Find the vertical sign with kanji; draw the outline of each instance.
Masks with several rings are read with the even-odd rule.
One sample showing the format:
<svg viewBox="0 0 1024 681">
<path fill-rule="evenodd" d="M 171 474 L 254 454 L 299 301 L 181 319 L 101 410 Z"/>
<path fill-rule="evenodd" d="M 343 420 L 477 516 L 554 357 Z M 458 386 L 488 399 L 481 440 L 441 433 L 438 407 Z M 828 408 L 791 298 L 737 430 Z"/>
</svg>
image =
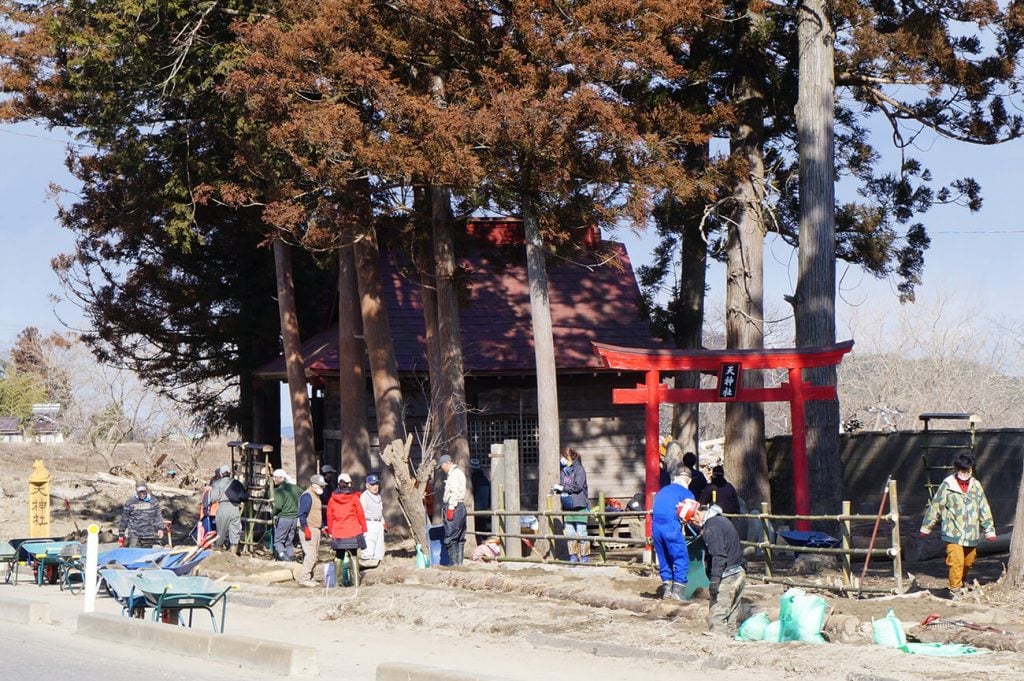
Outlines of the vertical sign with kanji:
<svg viewBox="0 0 1024 681">
<path fill-rule="evenodd" d="M 718 398 L 725 400 L 737 399 L 741 367 L 741 363 L 723 363 L 720 367 L 718 378 Z"/>
<path fill-rule="evenodd" d="M 33 469 L 28 479 L 29 526 L 28 537 L 33 538 L 45 538 L 50 536 L 50 475 L 42 460 L 35 460 Z"/>
</svg>

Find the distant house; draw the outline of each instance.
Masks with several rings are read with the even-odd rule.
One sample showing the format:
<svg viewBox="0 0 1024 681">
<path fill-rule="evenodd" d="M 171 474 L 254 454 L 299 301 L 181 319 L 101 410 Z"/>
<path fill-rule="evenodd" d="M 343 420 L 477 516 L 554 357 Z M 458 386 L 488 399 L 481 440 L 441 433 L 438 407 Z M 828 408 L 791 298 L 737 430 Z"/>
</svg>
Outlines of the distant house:
<svg viewBox="0 0 1024 681">
<path fill-rule="evenodd" d="M 64 432 L 57 420 L 47 415 L 34 415 L 31 421 L 30 426 L 27 430 L 30 435 L 33 442 L 44 444 L 55 444 L 64 442 Z"/>
<path fill-rule="evenodd" d="M 588 254 L 566 259 L 548 258 L 549 292 L 557 367 L 561 444 L 580 451 L 589 477 L 591 496 L 628 497 L 643 489 L 644 407 L 612 406 L 612 388 L 633 387 L 644 380 L 642 374 L 605 369 L 591 346 L 592 341 L 635 347 L 660 347 L 642 310 L 640 294 L 624 245 L 600 239 L 595 229 L 586 233 L 591 245 Z M 471 255 L 458 258 L 465 295 L 460 310 L 471 455 L 487 465 L 491 444 L 518 438 L 525 503 L 530 480 L 536 480 L 538 459 L 537 397 L 527 270 L 519 220 L 471 220 L 466 231 L 478 241 Z M 425 420 L 428 406 L 425 387 L 428 373 L 420 284 L 395 254 L 382 253 L 383 288 L 407 411 L 407 427 L 414 428 Z M 307 378 L 315 386 L 314 417 L 318 448 L 323 450 L 324 461 L 338 466 L 340 453 L 340 404 L 338 394 L 338 329 L 336 325 L 308 340 L 303 347 Z M 257 371 L 262 378 L 286 380 L 283 358 L 279 358 Z M 372 393 L 368 385 L 368 417 L 372 446 L 376 450 Z M 370 454 L 379 467 L 377 451 Z"/>
<path fill-rule="evenodd" d="M 0 442 L 9 443 L 23 442 L 23 437 L 22 430 L 16 417 L 0 417 Z"/>
</svg>

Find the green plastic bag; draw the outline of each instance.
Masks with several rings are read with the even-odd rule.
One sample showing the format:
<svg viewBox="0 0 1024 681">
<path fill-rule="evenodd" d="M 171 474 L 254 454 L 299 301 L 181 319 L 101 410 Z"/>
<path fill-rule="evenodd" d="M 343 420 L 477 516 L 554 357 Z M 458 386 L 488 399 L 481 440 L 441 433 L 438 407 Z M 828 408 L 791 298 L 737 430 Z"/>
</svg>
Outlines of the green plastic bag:
<svg viewBox="0 0 1024 681">
<path fill-rule="evenodd" d="M 423 569 L 431 566 L 430 558 L 424 553 L 420 544 L 416 544 L 415 549 L 416 558 L 415 559 L 415 564 L 417 569 Z"/>
<path fill-rule="evenodd" d="M 872 621 L 873 640 L 875 644 L 900 649 L 906 651 L 907 641 L 905 632 L 901 621 L 896 617 L 892 608 L 890 608 L 887 613 L 886 617 Z"/>
<path fill-rule="evenodd" d="M 750 616 L 740 625 L 735 639 L 741 641 L 761 641 L 765 639 L 765 632 L 770 623 L 769 617 L 763 611 Z"/>
<path fill-rule="evenodd" d="M 763 640 L 767 642 L 781 642 L 781 623 L 778 619 L 770 622 L 765 629 Z"/>
<path fill-rule="evenodd" d="M 780 600 L 780 641 L 797 641 L 811 643 L 825 643 L 821 632 L 828 606 L 826 601 L 821 597 L 805 593 L 802 589 L 793 588 L 784 593 Z"/>
<path fill-rule="evenodd" d="M 907 643 L 904 647 L 904 651 L 914 654 L 941 657 L 950 657 L 979 654 L 984 654 L 991 651 L 983 648 L 976 648 L 965 644 L 951 643 Z"/>
</svg>

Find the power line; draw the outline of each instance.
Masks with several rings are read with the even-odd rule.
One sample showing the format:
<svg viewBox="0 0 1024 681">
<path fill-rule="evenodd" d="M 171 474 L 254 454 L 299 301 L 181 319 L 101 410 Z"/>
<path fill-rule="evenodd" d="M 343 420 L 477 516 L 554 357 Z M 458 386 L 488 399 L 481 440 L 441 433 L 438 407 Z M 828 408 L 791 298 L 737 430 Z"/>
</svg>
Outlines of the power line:
<svg viewBox="0 0 1024 681">
<path fill-rule="evenodd" d="M 928 235 L 990 235 L 1013 234 L 1024 234 L 1024 229 L 990 229 L 988 230 L 928 230 Z"/>
<path fill-rule="evenodd" d="M 99 149 L 94 145 L 76 141 L 49 136 L 29 133 L 13 130 L 6 127 L 0 126 L 0 132 L 23 137 L 36 139 L 81 148 Z"/>
</svg>

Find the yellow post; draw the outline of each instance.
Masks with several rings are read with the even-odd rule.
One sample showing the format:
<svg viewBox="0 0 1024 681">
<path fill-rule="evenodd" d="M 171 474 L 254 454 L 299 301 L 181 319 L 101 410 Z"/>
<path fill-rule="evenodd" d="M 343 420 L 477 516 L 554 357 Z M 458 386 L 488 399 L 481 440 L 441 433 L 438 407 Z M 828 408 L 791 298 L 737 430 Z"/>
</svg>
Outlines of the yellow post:
<svg viewBox="0 0 1024 681">
<path fill-rule="evenodd" d="M 50 475 L 42 460 L 36 460 L 33 465 L 33 469 L 28 479 L 29 493 L 28 497 L 29 505 L 29 526 L 28 537 L 33 538 L 45 538 L 50 536 Z"/>
</svg>

